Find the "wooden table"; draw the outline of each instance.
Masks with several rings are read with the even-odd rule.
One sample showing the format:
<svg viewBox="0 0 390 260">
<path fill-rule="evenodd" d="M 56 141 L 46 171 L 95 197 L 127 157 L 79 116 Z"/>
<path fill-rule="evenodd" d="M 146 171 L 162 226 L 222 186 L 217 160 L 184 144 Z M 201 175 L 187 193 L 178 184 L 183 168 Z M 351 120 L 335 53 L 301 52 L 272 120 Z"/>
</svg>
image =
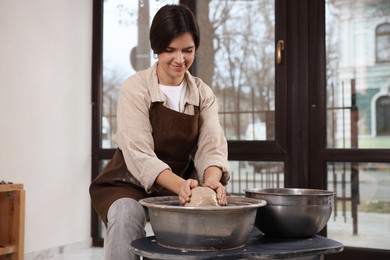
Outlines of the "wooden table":
<svg viewBox="0 0 390 260">
<path fill-rule="evenodd" d="M 23 188 L 23 184 L 0 184 L 0 260 L 24 260 L 24 236 L 25 214 L 25 192 Z"/>
</svg>

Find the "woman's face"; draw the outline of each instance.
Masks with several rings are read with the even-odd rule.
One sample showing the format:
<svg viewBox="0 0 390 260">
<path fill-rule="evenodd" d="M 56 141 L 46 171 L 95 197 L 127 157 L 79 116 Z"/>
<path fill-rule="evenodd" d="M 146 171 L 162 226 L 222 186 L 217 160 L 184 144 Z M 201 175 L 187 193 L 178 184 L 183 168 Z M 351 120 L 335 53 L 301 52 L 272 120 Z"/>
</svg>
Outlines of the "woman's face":
<svg viewBox="0 0 390 260">
<path fill-rule="evenodd" d="M 193 62 L 195 57 L 195 46 L 192 35 L 191 33 L 187 32 L 173 39 L 169 45 L 162 53 L 158 54 L 158 62 L 157 73 L 160 84 L 165 85 L 171 86 L 175 86 L 179 85 L 182 81 L 184 77 L 185 72 L 189 69 Z"/>
</svg>

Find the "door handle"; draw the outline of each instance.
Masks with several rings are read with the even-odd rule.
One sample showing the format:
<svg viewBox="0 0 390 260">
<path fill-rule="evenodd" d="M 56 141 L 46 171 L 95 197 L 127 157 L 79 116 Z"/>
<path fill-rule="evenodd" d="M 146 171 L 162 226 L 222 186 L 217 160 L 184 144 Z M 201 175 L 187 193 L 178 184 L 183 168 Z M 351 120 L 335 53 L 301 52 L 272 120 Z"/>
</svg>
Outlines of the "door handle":
<svg viewBox="0 0 390 260">
<path fill-rule="evenodd" d="M 284 49 L 284 42 L 283 40 L 279 40 L 277 43 L 276 50 L 276 60 L 277 64 L 281 64 L 282 60 L 282 52 Z"/>
</svg>

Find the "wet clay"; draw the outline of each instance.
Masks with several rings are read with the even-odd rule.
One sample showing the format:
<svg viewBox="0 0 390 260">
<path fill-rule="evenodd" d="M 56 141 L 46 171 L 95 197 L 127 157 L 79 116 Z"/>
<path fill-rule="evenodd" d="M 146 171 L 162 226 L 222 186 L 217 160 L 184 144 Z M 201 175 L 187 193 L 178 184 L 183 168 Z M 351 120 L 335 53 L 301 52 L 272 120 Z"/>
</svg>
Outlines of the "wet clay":
<svg viewBox="0 0 390 260">
<path fill-rule="evenodd" d="M 210 188 L 206 187 L 197 187 L 191 190 L 192 193 L 191 200 L 191 201 L 185 204 L 184 206 L 192 207 L 201 206 L 219 206 L 218 203 L 216 192 Z"/>
</svg>

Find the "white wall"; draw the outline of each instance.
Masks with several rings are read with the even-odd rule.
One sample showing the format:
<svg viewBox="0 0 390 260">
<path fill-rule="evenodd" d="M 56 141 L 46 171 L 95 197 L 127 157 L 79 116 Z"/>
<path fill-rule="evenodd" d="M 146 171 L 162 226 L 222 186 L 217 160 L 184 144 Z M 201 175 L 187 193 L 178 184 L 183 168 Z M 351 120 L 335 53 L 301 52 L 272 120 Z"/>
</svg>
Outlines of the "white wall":
<svg viewBox="0 0 390 260">
<path fill-rule="evenodd" d="M 91 110 L 90 103 L 91 81 L 92 1 L 87 0 L 0 0 L 0 179 L 25 184 L 26 194 L 25 253 L 32 252 L 54 247 L 90 240 L 90 201 L 88 190 L 90 179 L 90 168 Z"/>
</svg>

